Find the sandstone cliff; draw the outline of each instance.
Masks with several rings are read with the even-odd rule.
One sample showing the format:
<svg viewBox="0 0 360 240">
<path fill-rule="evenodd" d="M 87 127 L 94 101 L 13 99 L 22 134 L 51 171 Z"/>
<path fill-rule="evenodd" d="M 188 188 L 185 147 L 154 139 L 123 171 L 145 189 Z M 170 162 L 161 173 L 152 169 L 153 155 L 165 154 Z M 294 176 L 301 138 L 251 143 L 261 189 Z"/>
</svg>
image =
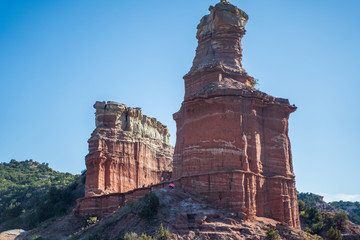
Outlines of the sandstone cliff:
<svg viewBox="0 0 360 240">
<path fill-rule="evenodd" d="M 174 156 L 174 164 L 173 181 L 180 182 L 181 187 L 187 191 L 200 195 L 212 202 L 230 209 L 246 219 L 253 219 L 257 216 L 268 217 L 288 224 L 296 228 L 300 228 L 290 143 L 288 135 L 288 120 L 290 113 L 296 110 L 295 106 L 289 104 L 287 99 L 276 98 L 253 88 L 254 78 L 248 75 L 241 64 L 242 56 L 241 39 L 245 32 L 244 27 L 248 19 L 246 13 L 231 4 L 222 2 L 210 8 L 210 14 L 202 18 L 198 28 L 198 46 L 191 70 L 184 78 L 185 82 L 185 96 L 180 111 L 174 114 L 174 118 L 177 124 L 177 137 Z"/>
<path fill-rule="evenodd" d="M 89 140 L 89 153 L 86 157 L 87 176 L 85 188 L 86 197 L 105 194 L 126 192 L 143 186 L 157 183 L 169 179 L 171 174 L 171 168 L 173 149 L 169 142 L 169 135 L 167 127 L 160 123 L 154 118 L 150 118 L 142 114 L 141 109 L 137 108 L 126 107 L 126 105 L 113 102 L 96 102 L 94 106 L 96 110 L 96 127 Z"/>
</svg>

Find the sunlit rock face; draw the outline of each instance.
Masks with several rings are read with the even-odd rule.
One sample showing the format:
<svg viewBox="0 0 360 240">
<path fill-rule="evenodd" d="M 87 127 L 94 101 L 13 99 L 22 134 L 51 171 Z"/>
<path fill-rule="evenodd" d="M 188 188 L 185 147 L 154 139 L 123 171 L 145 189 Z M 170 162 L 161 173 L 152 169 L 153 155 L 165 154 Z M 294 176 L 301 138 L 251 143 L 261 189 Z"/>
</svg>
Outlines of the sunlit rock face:
<svg viewBox="0 0 360 240">
<path fill-rule="evenodd" d="M 168 128 L 155 119 L 143 115 L 140 108 L 132 108 L 125 105 L 114 102 L 96 102 L 94 106 L 96 110 L 96 128 L 88 141 L 89 145 L 89 153 L 86 157 L 87 176 L 85 188 L 85 196 L 87 197 L 112 193 L 120 193 L 129 191 L 139 187 L 146 186 L 170 179 L 171 174 L 170 170 L 172 161 L 173 149 L 169 142 Z"/>
<path fill-rule="evenodd" d="M 198 28 L 198 46 L 191 70 L 184 78 L 185 82 L 185 96 L 180 110 L 173 115 L 177 125 L 177 137 L 174 156 L 174 168 L 172 179 L 180 181 L 182 189 L 200 195 L 212 202 L 228 208 L 244 218 L 250 220 L 257 216 L 269 217 L 288 224 L 296 228 L 300 228 L 299 218 L 290 143 L 288 135 L 288 120 L 290 113 L 296 110 L 295 106 L 289 104 L 287 99 L 273 97 L 254 88 L 254 79 L 248 75 L 241 64 L 242 56 L 241 40 L 245 32 L 244 28 L 248 18 L 246 13 L 229 3 L 219 3 L 214 7 L 210 7 L 210 14 L 202 18 Z"/>
</svg>

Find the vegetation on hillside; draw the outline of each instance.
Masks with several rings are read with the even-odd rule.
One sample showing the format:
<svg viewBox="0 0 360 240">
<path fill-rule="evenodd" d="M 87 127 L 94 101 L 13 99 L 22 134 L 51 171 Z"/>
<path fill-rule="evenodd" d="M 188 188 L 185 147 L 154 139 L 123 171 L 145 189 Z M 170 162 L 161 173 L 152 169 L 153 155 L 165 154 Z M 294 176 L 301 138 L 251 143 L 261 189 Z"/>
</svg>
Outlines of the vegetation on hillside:
<svg viewBox="0 0 360 240">
<path fill-rule="evenodd" d="M 276 230 L 271 229 L 267 231 L 266 234 L 266 240 L 278 240 L 280 239 L 279 232 Z"/>
<path fill-rule="evenodd" d="M 301 193 L 297 192 L 297 196 L 298 200 L 304 201 L 302 202 L 308 207 L 316 207 L 317 203 L 318 203 L 324 200 L 322 200 L 322 196 L 317 195 L 312 193 Z"/>
<path fill-rule="evenodd" d="M 319 208 L 319 206 L 321 206 L 327 208 L 327 211 L 336 212 L 338 212 L 342 210 L 348 215 L 348 219 L 352 222 L 360 225 L 360 203 L 358 202 L 340 201 L 336 201 L 328 203 L 328 204 L 323 201 L 323 197 L 312 193 L 299 193 L 298 191 L 297 195 L 299 202 L 299 204 L 304 204 L 308 207 L 315 207 Z"/>
<path fill-rule="evenodd" d="M 142 208 L 140 212 L 139 211 L 139 216 L 143 218 L 147 218 L 147 219 L 151 218 L 155 215 L 156 215 L 159 205 L 160 202 L 158 197 L 157 197 L 155 193 L 151 192 L 150 192 L 146 194 L 142 200 Z"/>
<path fill-rule="evenodd" d="M 356 224 L 359 224 L 360 226 L 360 202 L 339 201 L 334 201 L 336 202 L 331 202 L 330 205 L 336 208 L 341 209 L 347 212 L 348 214 L 349 220 Z"/>
<path fill-rule="evenodd" d="M 340 212 L 335 214 L 321 213 L 318 208 L 311 205 L 317 205 L 312 201 L 315 200 L 310 198 L 310 205 L 302 200 L 298 200 L 299 209 L 301 220 L 303 226 L 305 231 L 310 232 L 308 233 L 319 235 L 323 237 L 327 237 L 327 239 L 340 240 L 342 239 L 341 235 L 341 231 L 344 229 L 347 224 L 348 217 L 345 212 Z M 307 198 L 302 198 L 307 202 L 309 199 Z M 309 197 L 309 193 L 305 196 Z"/>
<path fill-rule="evenodd" d="M 84 195 L 82 191 L 75 191 L 78 185 L 76 179 L 82 176 L 66 173 L 62 173 L 52 170 L 47 163 L 39 163 L 31 160 L 21 161 L 12 160 L 8 163 L 0 163 L 0 232 L 14 228 L 21 228 L 28 230 L 37 226 L 42 222 L 50 218 L 64 215 L 70 211 L 70 206 L 74 205 L 76 199 Z"/>
<path fill-rule="evenodd" d="M 162 224 L 160 224 L 160 226 L 158 230 L 156 232 L 154 237 L 148 235 L 144 233 L 143 233 L 139 236 L 135 233 L 134 232 L 130 233 L 126 233 L 122 239 L 125 240 L 170 240 L 171 238 L 171 234 L 166 228 L 165 230 Z"/>
</svg>

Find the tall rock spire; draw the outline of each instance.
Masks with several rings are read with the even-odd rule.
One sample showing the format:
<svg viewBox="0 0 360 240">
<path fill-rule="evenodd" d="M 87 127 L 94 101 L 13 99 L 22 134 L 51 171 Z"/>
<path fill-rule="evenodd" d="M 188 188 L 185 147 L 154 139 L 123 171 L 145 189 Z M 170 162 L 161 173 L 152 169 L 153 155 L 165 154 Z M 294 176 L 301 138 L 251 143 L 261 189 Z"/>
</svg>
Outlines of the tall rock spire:
<svg viewBox="0 0 360 240">
<path fill-rule="evenodd" d="M 214 6 L 209 8 L 210 14 L 203 17 L 200 22 L 197 33 L 198 45 L 192 67 L 189 73 L 184 77 L 185 81 L 185 98 L 197 94 L 194 92 L 200 88 L 204 91 L 211 87 L 215 84 L 223 82 L 224 87 L 241 88 L 241 83 L 251 86 L 253 83 L 253 78 L 248 75 L 242 65 L 242 51 L 241 40 L 245 33 L 245 26 L 248 20 L 248 15 L 237 7 L 225 1 L 223 1 Z"/>
<path fill-rule="evenodd" d="M 184 76 L 185 84 L 185 97 L 180 110 L 173 115 L 177 125 L 177 138 L 174 154 L 173 181 L 185 190 L 199 195 L 214 203 L 230 209 L 245 219 L 253 220 L 257 216 L 273 218 L 296 228 L 300 228 L 299 218 L 290 143 L 288 135 L 288 120 L 290 113 L 296 110 L 295 106 L 289 104 L 288 99 L 276 98 L 253 88 L 254 79 L 248 75 L 241 63 L 242 57 L 241 40 L 245 33 L 245 27 L 248 17 L 246 13 L 226 1 L 222 1 L 213 7 L 209 7 L 210 14 L 202 18 L 197 31 L 198 46 L 191 70 Z"/>
</svg>

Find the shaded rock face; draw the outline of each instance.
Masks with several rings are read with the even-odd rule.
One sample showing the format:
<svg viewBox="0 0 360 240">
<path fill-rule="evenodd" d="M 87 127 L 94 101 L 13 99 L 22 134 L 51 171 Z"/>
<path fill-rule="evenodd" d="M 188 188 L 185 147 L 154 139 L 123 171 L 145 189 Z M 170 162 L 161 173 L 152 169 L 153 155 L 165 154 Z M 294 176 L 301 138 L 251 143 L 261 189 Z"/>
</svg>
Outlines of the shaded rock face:
<svg viewBox="0 0 360 240">
<path fill-rule="evenodd" d="M 96 127 L 89 140 L 89 153 L 86 158 L 87 175 L 85 189 L 85 197 L 114 193 L 118 193 L 127 192 L 133 189 L 167 180 L 171 177 L 170 166 L 172 161 L 173 149 L 169 142 L 169 136 L 167 127 L 163 125 L 154 118 L 150 118 L 142 114 L 141 109 L 137 108 L 126 107 L 126 105 L 113 102 L 96 102 L 94 106 L 96 110 Z"/>
<path fill-rule="evenodd" d="M 288 120 L 290 113 L 296 110 L 295 106 L 290 105 L 287 99 L 276 98 L 253 88 L 254 79 L 246 73 L 241 63 L 242 56 L 241 39 L 245 32 L 244 27 L 249 17 L 242 11 L 229 3 L 219 3 L 214 7 L 210 7 L 210 14 L 204 17 L 198 27 L 198 46 L 191 70 L 184 78 L 185 82 L 185 97 L 180 110 L 173 115 L 177 125 L 177 137 L 174 156 L 174 163 L 173 180 L 179 180 L 181 187 L 187 191 L 200 195 L 212 202 L 230 209 L 246 219 L 253 219 L 257 216 L 273 218 L 296 228 L 300 228 L 290 143 L 288 135 Z"/>
</svg>

